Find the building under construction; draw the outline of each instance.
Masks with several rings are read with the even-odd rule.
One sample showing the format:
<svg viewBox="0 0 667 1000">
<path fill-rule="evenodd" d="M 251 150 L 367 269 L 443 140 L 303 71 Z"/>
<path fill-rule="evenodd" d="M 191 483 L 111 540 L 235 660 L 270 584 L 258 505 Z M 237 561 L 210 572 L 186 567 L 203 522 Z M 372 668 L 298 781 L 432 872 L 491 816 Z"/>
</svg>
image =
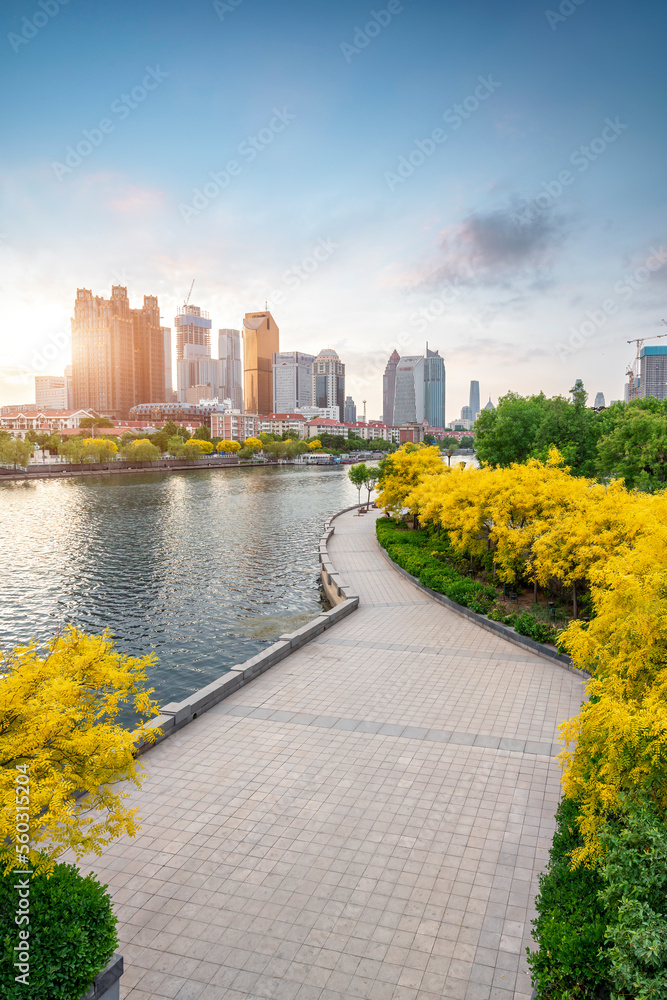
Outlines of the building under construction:
<svg viewBox="0 0 667 1000">
<path fill-rule="evenodd" d="M 645 340 L 659 339 L 667 337 L 667 333 L 648 338 L 639 338 L 627 342 L 636 344 L 636 357 L 626 372 L 628 379 L 625 392 L 626 402 L 650 396 L 660 399 L 667 398 L 667 345 L 644 347 Z"/>
</svg>

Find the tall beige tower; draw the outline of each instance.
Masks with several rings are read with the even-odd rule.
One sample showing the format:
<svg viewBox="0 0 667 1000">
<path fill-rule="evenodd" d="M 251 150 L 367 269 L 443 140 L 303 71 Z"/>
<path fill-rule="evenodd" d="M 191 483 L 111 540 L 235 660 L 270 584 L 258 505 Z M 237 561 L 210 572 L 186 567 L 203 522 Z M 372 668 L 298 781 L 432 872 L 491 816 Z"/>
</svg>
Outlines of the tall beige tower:
<svg viewBox="0 0 667 1000">
<path fill-rule="evenodd" d="M 245 412 L 254 414 L 267 415 L 273 413 L 273 354 L 279 352 L 279 330 L 270 312 L 246 313 L 243 323 L 244 357 L 244 396 Z"/>
<path fill-rule="evenodd" d="M 132 405 L 163 401 L 165 377 L 164 339 L 161 330 L 157 297 L 144 295 L 144 306 L 139 309 L 131 309 L 126 287 L 113 285 L 110 299 L 94 296 L 90 290 L 78 289 L 72 321 L 72 383 L 74 408 L 92 409 L 101 414 L 116 418 L 126 418 Z"/>
</svg>

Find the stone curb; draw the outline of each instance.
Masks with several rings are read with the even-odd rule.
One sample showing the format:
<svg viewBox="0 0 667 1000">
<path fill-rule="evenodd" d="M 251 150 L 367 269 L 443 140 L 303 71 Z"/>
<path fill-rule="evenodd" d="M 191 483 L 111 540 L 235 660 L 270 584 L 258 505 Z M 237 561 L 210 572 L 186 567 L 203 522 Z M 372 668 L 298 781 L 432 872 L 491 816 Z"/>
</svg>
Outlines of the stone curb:
<svg viewBox="0 0 667 1000">
<path fill-rule="evenodd" d="M 411 581 L 414 585 L 440 603 L 462 616 L 474 621 L 483 628 L 499 635 L 513 643 L 526 648 L 538 655 L 546 658 L 573 673 L 585 679 L 589 679 L 592 675 L 586 671 L 574 667 L 570 657 L 544 644 L 539 643 L 527 636 L 523 636 L 515 632 L 511 627 L 499 622 L 495 622 L 483 615 L 474 612 L 426 586 L 421 584 L 419 580 L 394 561 L 376 539 L 378 547 L 385 558 L 398 572 Z"/>
<path fill-rule="evenodd" d="M 325 522 L 324 530 L 319 543 L 319 556 L 323 577 L 326 573 L 329 585 L 335 589 L 340 600 L 336 606 L 321 614 L 294 632 L 280 636 L 278 641 L 248 660 L 235 666 L 205 687 L 194 692 L 181 702 L 164 705 L 160 709 L 161 714 L 148 722 L 146 727 L 159 732 L 158 738 L 150 742 L 137 739 L 135 754 L 140 755 L 158 744 L 213 707 L 357 609 L 359 605 L 359 596 L 341 579 L 328 555 L 327 543 L 334 531 L 330 521 L 341 514 L 365 505 L 355 505 L 339 512 Z"/>
<path fill-rule="evenodd" d="M 119 996 L 119 982 L 124 970 L 123 956 L 115 954 L 104 969 L 97 975 L 90 989 L 81 1000 L 116 1000 Z"/>
</svg>

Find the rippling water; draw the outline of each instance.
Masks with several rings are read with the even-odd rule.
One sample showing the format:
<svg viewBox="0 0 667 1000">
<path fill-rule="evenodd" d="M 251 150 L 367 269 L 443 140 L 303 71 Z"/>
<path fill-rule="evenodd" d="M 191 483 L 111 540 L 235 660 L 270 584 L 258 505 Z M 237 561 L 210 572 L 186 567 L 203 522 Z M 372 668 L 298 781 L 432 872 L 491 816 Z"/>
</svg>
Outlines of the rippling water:
<svg viewBox="0 0 667 1000">
<path fill-rule="evenodd" d="M 0 645 L 5 650 L 34 638 L 44 641 L 66 622 L 96 634 L 109 627 L 122 651 L 135 654 L 157 653 L 159 660 L 150 677 L 160 703 L 181 699 L 317 614 L 320 608 L 317 544 L 325 518 L 358 499 L 344 469 L 282 467 L 135 475 L 1 484 L 0 494 Z"/>
</svg>

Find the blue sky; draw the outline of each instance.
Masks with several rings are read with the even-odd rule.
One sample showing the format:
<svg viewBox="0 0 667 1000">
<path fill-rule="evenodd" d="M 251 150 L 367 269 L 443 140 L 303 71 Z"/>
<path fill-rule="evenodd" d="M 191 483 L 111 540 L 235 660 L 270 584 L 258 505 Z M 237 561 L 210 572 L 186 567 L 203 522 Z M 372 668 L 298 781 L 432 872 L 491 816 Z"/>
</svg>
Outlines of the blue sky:
<svg viewBox="0 0 667 1000">
<path fill-rule="evenodd" d="M 471 378 L 479 379 L 483 398 L 508 391 L 566 393 L 577 377 L 609 399 L 621 397 L 631 338 L 659 334 L 667 283 L 664 164 L 666 8 L 655 1 L 583 0 L 443 3 L 424 0 L 319 3 L 240 0 L 195 3 L 59 0 L 24 0 L 3 4 L 0 58 L 5 140 L 0 167 L 1 402 L 29 401 L 34 373 L 60 372 L 69 359 L 69 320 L 77 285 L 108 296 L 112 283 L 127 284 L 132 302 L 157 293 L 166 326 L 195 278 L 193 301 L 209 311 L 215 327 L 239 327 L 243 313 L 270 301 L 285 350 L 335 348 L 347 364 L 348 391 L 376 417 L 381 409 L 381 372 L 389 352 L 422 353 L 426 339 L 444 355 L 448 376 L 448 419 L 459 413 Z"/>
</svg>

